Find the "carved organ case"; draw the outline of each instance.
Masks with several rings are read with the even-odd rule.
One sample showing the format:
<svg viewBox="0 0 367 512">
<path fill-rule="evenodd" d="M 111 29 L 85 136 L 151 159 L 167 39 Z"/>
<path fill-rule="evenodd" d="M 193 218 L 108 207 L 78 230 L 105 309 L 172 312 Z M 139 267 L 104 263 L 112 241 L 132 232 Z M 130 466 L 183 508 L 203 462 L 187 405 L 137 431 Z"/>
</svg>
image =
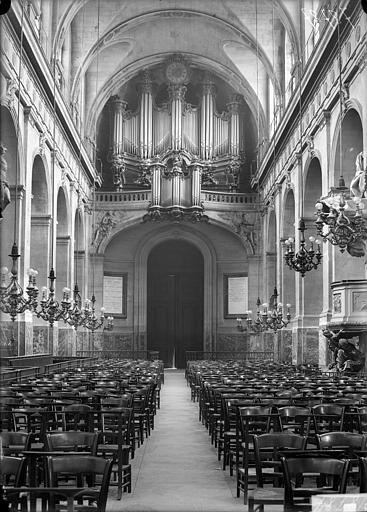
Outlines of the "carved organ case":
<svg viewBox="0 0 367 512">
<path fill-rule="evenodd" d="M 201 188 L 205 190 L 238 191 L 240 187 L 240 177 L 245 165 L 246 133 L 246 116 L 250 110 L 245 109 L 243 98 L 221 79 L 193 66 L 178 54 L 159 66 L 146 70 L 111 97 L 105 109 L 105 115 L 108 119 L 100 129 L 103 133 L 99 149 L 102 154 L 105 188 L 118 190 L 143 188 L 152 190 L 152 206 L 189 208 L 199 206 Z"/>
</svg>

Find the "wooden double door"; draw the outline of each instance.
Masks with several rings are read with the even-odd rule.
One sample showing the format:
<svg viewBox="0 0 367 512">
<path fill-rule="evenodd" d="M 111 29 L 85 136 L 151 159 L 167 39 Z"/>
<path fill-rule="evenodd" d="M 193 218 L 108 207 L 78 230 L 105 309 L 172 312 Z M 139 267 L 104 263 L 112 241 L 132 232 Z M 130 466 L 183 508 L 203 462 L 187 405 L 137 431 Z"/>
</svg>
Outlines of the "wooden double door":
<svg viewBox="0 0 367 512">
<path fill-rule="evenodd" d="M 185 352 L 189 350 L 203 350 L 203 258 L 199 250 L 189 243 L 175 240 L 161 243 L 153 249 L 148 259 L 147 294 L 147 340 L 148 350 L 158 350 L 166 367 L 185 368 Z"/>
</svg>

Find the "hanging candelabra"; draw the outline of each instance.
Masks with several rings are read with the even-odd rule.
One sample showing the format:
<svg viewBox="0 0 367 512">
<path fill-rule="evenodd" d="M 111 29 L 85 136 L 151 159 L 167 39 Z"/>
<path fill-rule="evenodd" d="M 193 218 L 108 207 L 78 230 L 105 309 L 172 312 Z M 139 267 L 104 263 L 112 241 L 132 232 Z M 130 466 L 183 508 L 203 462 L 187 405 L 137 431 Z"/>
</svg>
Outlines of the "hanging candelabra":
<svg viewBox="0 0 367 512">
<path fill-rule="evenodd" d="M 75 330 L 83 324 L 84 315 L 84 311 L 82 307 L 82 302 L 77 282 L 74 287 L 73 294 L 73 299 L 69 302 L 71 302 L 70 307 L 67 311 L 67 313 L 64 318 L 64 320 L 68 325 L 72 326 Z"/>
<path fill-rule="evenodd" d="M 105 310 L 104 306 L 100 308 L 100 314 L 98 317 L 95 310 L 95 303 L 96 301 L 94 293 L 91 299 L 85 299 L 85 305 L 83 310 L 83 314 L 82 325 L 93 332 L 103 326 L 106 320 L 105 313 L 104 315 Z"/>
<path fill-rule="evenodd" d="M 317 269 L 322 260 L 321 245 L 320 241 L 311 236 L 309 238 L 310 245 L 307 247 L 304 233 L 307 230 L 303 216 L 303 203 L 304 199 L 303 194 L 303 174 L 301 171 L 299 175 L 300 185 L 301 215 L 299 221 L 299 225 L 298 229 L 300 233 L 299 242 L 299 248 L 297 252 L 294 238 L 290 237 L 285 241 L 286 249 L 284 256 L 285 262 L 289 267 L 290 269 L 300 273 L 302 278 L 305 276 L 306 272 Z M 300 117 L 299 121 L 300 133 L 300 169 L 302 172 L 302 152 L 303 148 L 302 139 L 302 72 L 301 60 L 299 63 L 299 107 Z M 314 247 L 314 242 L 317 246 L 316 250 Z"/>
<path fill-rule="evenodd" d="M 286 264 L 293 270 L 300 273 L 303 278 L 307 272 L 313 269 L 317 269 L 322 259 L 320 240 L 316 239 L 312 236 L 309 237 L 310 245 L 311 246 L 307 247 L 304 233 L 306 229 L 304 220 L 301 218 L 299 222 L 300 240 L 300 246 L 298 252 L 295 252 L 294 239 L 291 237 L 285 241 L 286 248 L 285 259 Z M 316 251 L 314 248 L 314 242 L 317 246 Z"/>
<path fill-rule="evenodd" d="M 363 213 L 364 205 L 360 197 L 355 197 L 351 198 L 349 190 L 345 185 L 343 177 L 339 178 L 339 186 L 332 188 L 328 195 L 316 203 L 316 220 L 315 222 L 318 234 L 322 237 L 325 242 L 329 241 L 332 245 L 339 246 L 341 252 L 344 252 L 347 247 L 360 240 L 367 239 L 367 224 L 362 215 Z"/>
<path fill-rule="evenodd" d="M 247 317 L 246 318 L 246 322 L 248 330 L 251 332 L 258 334 L 264 331 L 265 327 L 262 320 L 261 309 L 260 311 L 261 301 L 259 297 L 258 298 L 256 302 L 256 316 L 254 320 L 252 317 L 252 310 L 248 310 L 246 313 Z"/>
<path fill-rule="evenodd" d="M 36 315 L 49 323 L 52 328 L 54 323 L 59 320 L 63 320 L 68 317 L 68 312 L 71 308 L 70 289 L 66 287 L 63 290 L 63 298 L 60 305 L 55 298 L 55 284 L 56 276 L 53 268 L 51 268 L 48 279 L 49 279 L 49 287 L 43 287 L 41 299 L 39 302 L 39 308 L 35 311 Z"/>
<path fill-rule="evenodd" d="M 292 305 L 288 304 L 286 306 L 286 313 L 284 318 L 283 304 L 277 302 L 278 296 L 277 288 L 275 286 L 273 295 L 271 299 L 271 306 L 267 303 L 261 304 L 260 298 L 258 298 L 256 303 L 257 307 L 256 316 L 254 320 L 252 317 L 252 311 L 247 311 L 247 320 L 248 330 L 258 333 L 268 330 L 273 330 L 275 333 L 288 325 L 290 321 L 291 317 L 290 309 Z"/>
<path fill-rule="evenodd" d="M 27 288 L 28 298 L 24 296 L 23 290 L 18 281 L 18 259 L 20 255 L 18 252 L 17 244 L 14 242 L 11 253 L 9 256 L 12 260 L 12 265 L 10 273 L 10 281 L 8 285 L 6 283 L 6 278 L 8 274 L 8 267 L 1 267 L 0 303 L 0 309 L 1 311 L 10 315 L 12 321 L 14 322 L 17 315 L 23 313 L 27 310 L 33 310 L 35 306 L 37 297 L 38 290 L 33 281 L 33 277 L 30 276 L 29 284 Z"/>
<path fill-rule="evenodd" d="M 362 152 L 357 156 L 356 163 L 356 179 L 358 183 L 357 191 L 352 183 L 350 189 L 345 186 L 345 181 L 343 175 L 343 139 L 342 134 L 344 110 L 343 103 L 342 66 L 340 28 L 340 4 L 338 0 L 337 17 L 337 37 L 338 57 L 339 75 L 338 79 L 339 83 L 339 111 L 340 121 L 339 144 L 339 180 L 338 187 L 332 187 L 327 196 L 321 198 L 316 204 L 316 219 L 315 223 L 319 234 L 325 242 L 329 241 L 332 245 L 339 246 L 342 253 L 351 246 L 367 239 L 367 220 L 362 216 L 364 207 L 362 200 L 362 196 L 366 194 L 366 188 L 367 168 L 364 168 L 364 161 Z M 365 185 L 361 187 L 361 182 Z"/>
</svg>

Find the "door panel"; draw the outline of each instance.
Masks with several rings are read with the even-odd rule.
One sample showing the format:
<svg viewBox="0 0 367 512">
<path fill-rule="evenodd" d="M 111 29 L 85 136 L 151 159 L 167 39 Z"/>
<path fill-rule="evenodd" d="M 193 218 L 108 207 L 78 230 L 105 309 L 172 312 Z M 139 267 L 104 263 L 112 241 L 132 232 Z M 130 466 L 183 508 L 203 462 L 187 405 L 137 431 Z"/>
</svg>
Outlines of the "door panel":
<svg viewBox="0 0 367 512">
<path fill-rule="evenodd" d="M 175 366 L 182 369 L 185 365 L 185 350 L 203 350 L 203 261 L 200 252 L 192 246 L 184 242 L 175 241 L 161 244 L 153 250 L 148 260 L 148 286 L 147 295 L 148 305 L 147 309 L 148 313 L 147 324 L 148 350 L 159 350 L 161 358 L 167 367 Z"/>
</svg>

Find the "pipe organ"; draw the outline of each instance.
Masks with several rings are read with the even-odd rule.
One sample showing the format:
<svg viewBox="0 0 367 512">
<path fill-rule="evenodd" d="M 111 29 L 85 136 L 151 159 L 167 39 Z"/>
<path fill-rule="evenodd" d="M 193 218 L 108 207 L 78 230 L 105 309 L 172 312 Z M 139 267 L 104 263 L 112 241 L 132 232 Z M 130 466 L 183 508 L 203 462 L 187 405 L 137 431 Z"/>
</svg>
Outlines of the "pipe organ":
<svg viewBox="0 0 367 512">
<path fill-rule="evenodd" d="M 223 190 L 236 190 L 238 183 L 238 177 L 244 153 L 244 143 L 243 116 L 241 112 L 242 97 L 233 93 L 220 113 L 217 108 L 217 96 L 218 92 L 215 77 L 201 72 L 201 79 L 193 80 L 188 64 L 179 55 L 168 61 L 165 68 L 165 80 L 158 84 L 156 79 L 150 71 L 145 70 L 137 83 L 138 103 L 134 110 L 129 110 L 128 99 L 115 95 L 109 99 L 110 133 L 109 154 L 108 161 L 118 188 L 152 187 L 152 206 L 162 205 L 162 200 L 166 195 L 170 207 L 184 205 L 199 207 L 201 186 Z M 118 175 L 124 173 L 123 179 Z M 220 102 L 223 106 L 223 97 Z"/>
</svg>

